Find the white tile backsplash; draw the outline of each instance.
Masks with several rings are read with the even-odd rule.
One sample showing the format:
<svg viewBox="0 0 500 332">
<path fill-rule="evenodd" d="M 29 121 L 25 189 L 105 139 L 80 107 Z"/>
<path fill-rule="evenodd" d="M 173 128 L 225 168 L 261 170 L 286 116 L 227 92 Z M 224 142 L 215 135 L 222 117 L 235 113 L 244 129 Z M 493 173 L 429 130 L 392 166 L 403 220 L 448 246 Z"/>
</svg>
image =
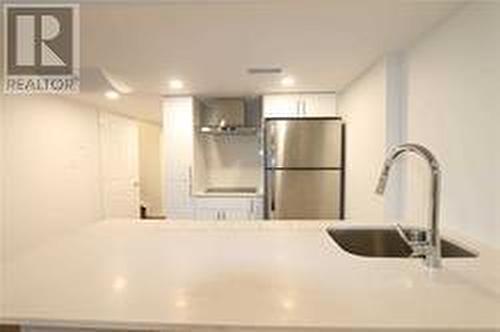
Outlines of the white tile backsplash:
<svg viewBox="0 0 500 332">
<path fill-rule="evenodd" d="M 259 152 L 258 136 L 239 136 L 235 135 L 231 136 L 211 136 L 207 135 L 202 138 L 201 146 L 205 160 L 206 170 L 205 174 L 207 187 L 259 187 L 261 180 L 261 162 Z"/>
</svg>

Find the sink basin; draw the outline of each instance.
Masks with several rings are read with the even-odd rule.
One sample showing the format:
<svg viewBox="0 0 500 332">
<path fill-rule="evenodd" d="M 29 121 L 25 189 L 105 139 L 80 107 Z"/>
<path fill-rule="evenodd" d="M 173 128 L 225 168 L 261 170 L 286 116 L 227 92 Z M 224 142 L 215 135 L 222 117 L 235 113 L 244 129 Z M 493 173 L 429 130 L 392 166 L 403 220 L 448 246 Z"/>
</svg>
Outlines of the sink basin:
<svg viewBox="0 0 500 332">
<path fill-rule="evenodd" d="M 395 228 L 373 229 L 328 229 L 327 231 L 331 238 L 344 250 L 355 255 L 371 257 L 410 257 L 412 253 L 411 247 L 404 241 Z M 441 252 L 443 258 L 460 257 L 477 257 L 476 254 L 460 246 L 441 238 Z M 418 240 L 425 240 L 426 234 L 424 230 L 411 228 L 403 231 L 411 241 Z"/>
</svg>

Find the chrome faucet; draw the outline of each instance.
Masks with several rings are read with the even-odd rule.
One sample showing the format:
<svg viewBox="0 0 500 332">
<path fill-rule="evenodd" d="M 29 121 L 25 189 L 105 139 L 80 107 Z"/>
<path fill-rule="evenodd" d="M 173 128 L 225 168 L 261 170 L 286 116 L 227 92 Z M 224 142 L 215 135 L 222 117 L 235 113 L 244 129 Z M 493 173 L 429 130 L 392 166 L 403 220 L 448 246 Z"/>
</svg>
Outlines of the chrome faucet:
<svg viewBox="0 0 500 332">
<path fill-rule="evenodd" d="M 384 193 L 390 169 L 399 156 L 405 153 L 410 152 L 415 153 L 429 163 L 431 174 L 430 199 L 430 207 L 429 224 L 426 233 L 426 242 L 424 245 L 425 264 L 431 268 L 437 268 L 441 267 L 441 251 L 439 229 L 439 202 L 441 174 L 439 164 L 436 158 L 428 149 L 418 144 L 402 144 L 391 149 L 386 159 L 381 173 L 378 182 L 375 192 L 380 195 Z"/>
</svg>

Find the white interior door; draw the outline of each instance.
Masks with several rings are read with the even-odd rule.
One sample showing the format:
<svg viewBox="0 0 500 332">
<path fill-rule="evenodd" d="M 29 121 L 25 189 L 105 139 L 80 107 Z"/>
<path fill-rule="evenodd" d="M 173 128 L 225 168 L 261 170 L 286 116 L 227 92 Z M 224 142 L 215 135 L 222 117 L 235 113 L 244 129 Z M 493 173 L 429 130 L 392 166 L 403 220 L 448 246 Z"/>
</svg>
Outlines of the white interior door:
<svg viewBox="0 0 500 332">
<path fill-rule="evenodd" d="M 136 122 L 127 118 L 106 113 L 101 113 L 100 120 L 101 138 L 102 142 L 101 147 L 102 155 L 101 159 L 103 176 L 102 181 L 104 214 L 106 219 L 115 218 L 138 218 L 140 210 L 138 155 L 138 128 Z"/>
</svg>

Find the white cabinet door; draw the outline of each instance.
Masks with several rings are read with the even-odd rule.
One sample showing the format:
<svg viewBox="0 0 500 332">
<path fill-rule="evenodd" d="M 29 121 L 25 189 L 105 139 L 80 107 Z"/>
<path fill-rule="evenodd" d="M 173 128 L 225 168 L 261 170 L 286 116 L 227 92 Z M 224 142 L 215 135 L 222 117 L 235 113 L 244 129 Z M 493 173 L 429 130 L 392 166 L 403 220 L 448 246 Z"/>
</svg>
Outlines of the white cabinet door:
<svg viewBox="0 0 500 332">
<path fill-rule="evenodd" d="M 288 117 L 327 117 L 336 116 L 336 97 L 334 93 L 311 93 L 309 94 L 284 94 L 268 95 L 263 97 L 263 112 L 265 118 Z"/>
<path fill-rule="evenodd" d="M 190 189 L 189 182 L 181 180 L 169 180 L 167 183 L 167 194 L 166 215 L 168 219 L 194 219 L 195 217 L 196 203 L 191 194 Z"/>
<path fill-rule="evenodd" d="M 225 198 L 211 197 L 200 197 L 196 199 L 196 220 L 203 221 L 208 221 L 221 220 L 222 216 L 221 209 L 225 206 L 226 202 Z"/>
<path fill-rule="evenodd" d="M 274 95 L 267 95 L 263 97 L 263 115 L 265 118 L 288 117 L 296 117 L 301 115 L 299 113 L 300 109 L 300 95 L 296 94 L 278 94 Z"/>
<path fill-rule="evenodd" d="M 163 114 L 163 135 L 165 178 L 166 198 L 165 196 L 166 216 L 170 219 L 193 219 L 195 215 L 195 203 L 192 197 L 192 169 L 194 152 L 193 149 L 194 133 L 193 116 L 193 97 L 168 97 L 163 100 L 162 108 Z"/>
<path fill-rule="evenodd" d="M 264 216 L 263 215 L 263 198 L 259 197 L 252 199 L 250 209 L 250 219 L 253 220 L 262 220 Z"/>
<path fill-rule="evenodd" d="M 208 208 L 197 208 L 196 211 L 196 220 L 203 221 L 208 221 L 219 220 L 220 218 L 220 212 L 218 209 Z"/>
<path fill-rule="evenodd" d="M 241 221 L 251 220 L 251 213 L 249 207 L 249 205 L 244 205 L 246 206 L 237 209 L 233 208 L 226 209 L 222 210 L 222 220 L 226 220 Z"/>
<path fill-rule="evenodd" d="M 197 199 L 196 208 L 197 208 L 196 219 L 199 220 L 252 220 L 252 198 L 232 197 L 227 197 L 223 198 L 219 197 L 203 197 Z"/>
<path fill-rule="evenodd" d="M 196 220 L 203 221 L 229 221 L 231 220 L 236 221 L 240 221 L 249 220 L 250 218 L 248 209 L 224 208 L 197 208 L 196 216 Z"/>
<path fill-rule="evenodd" d="M 335 94 L 331 93 L 320 93 L 318 94 L 305 94 L 301 96 L 302 108 L 302 112 L 303 116 L 308 117 L 331 117 L 337 115 L 336 108 L 336 98 Z"/>
<path fill-rule="evenodd" d="M 172 97 L 164 99 L 163 106 L 164 142 L 166 178 L 173 178 L 179 180 L 189 180 L 190 170 L 192 166 L 194 153 L 193 148 L 194 141 L 193 114 L 193 97 Z"/>
</svg>

